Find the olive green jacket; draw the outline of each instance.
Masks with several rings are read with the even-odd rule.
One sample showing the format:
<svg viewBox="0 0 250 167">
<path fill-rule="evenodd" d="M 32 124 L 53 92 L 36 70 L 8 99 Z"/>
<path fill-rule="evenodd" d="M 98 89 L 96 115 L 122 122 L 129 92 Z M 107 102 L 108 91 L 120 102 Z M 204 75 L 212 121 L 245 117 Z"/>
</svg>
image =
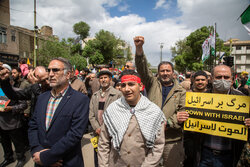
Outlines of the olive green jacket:
<svg viewBox="0 0 250 167">
<path fill-rule="evenodd" d="M 169 93 L 162 107 L 162 85 L 159 79 L 159 78 L 153 76 L 147 65 L 147 61 L 145 56 L 144 54 L 142 55 L 136 55 L 135 58 L 135 62 L 137 70 L 141 77 L 142 81 L 145 86 L 149 100 L 150 100 L 160 107 L 164 113 L 167 120 L 167 127 L 165 133 L 166 142 L 171 141 L 177 141 L 182 139 L 182 127 L 179 123 L 178 125 L 177 116 L 177 112 L 182 111 L 184 111 L 185 104 L 186 90 L 179 84 L 177 80 L 174 80 L 174 85 L 170 92 Z"/>
</svg>

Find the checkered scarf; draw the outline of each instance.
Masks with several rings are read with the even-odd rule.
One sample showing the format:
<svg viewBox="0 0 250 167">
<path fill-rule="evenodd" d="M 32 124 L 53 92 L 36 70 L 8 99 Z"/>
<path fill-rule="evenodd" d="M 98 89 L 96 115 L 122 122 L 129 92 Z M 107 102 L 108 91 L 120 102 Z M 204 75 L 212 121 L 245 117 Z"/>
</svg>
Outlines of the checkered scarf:
<svg viewBox="0 0 250 167">
<path fill-rule="evenodd" d="M 149 100 L 145 96 L 141 95 L 141 97 L 139 101 L 135 107 L 133 108 L 132 109 L 126 101 L 124 97 L 122 97 L 114 102 L 110 104 L 106 111 L 103 115 L 104 122 L 107 128 L 109 133 L 112 138 L 112 142 L 115 149 L 119 151 L 121 142 L 122 142 L 123 138 L 124 135 L 128 127 L 131 118 L 133 114 L 135 115 L 142 133 L 144 137 L 146 140 L 146 146 L 149 148 L 153 148 L 156 136 L 159 132 L 162 124 L 166 119 L 163 113 L 159 107 Z"/>
</svg>

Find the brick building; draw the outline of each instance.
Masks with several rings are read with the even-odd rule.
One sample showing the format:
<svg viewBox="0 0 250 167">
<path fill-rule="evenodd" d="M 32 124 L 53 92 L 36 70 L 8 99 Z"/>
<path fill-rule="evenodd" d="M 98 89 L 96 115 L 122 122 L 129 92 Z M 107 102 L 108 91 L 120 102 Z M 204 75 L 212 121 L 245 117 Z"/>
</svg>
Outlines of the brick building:
<svg viewBox="0 0 250 167">
<path fill-rule="evenodd" d="M 29 58 L 31 62 L 32 63 L 33 63 L 34 41 L 34 30 L 31 30 L 24 28 L 16 26 L 10 25 L 10 7 L 9 0 L 0 0 L 0 61 L 9 64 L 13 66 L 17 66 L 18 60 L 22 58 Z M 46 40 L 49 36 L 53 36 L 53 30 L 51 27 L 47 26 L 42 26 L 37 35 L 37 45 L 39 49 L 39 41 L 44 40 Z"/>
</svg>

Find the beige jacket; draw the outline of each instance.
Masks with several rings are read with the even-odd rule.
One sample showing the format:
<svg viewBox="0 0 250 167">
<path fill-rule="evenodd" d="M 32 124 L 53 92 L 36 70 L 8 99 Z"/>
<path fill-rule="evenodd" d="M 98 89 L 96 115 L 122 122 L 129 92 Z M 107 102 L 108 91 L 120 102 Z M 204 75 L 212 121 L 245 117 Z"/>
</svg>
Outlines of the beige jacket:
<svg viewBox="0 0 250 167">
<path fill-rule="evenodd" d="M 186 91 L 190 91 L 191 89 L 190 85 L 191 87 L 191 81 L 189 77 L 188 79 L 186 79 L 182 82 L 180 84 Z"/>
<path fill-rule="evenodd" d="M 159 78 L 154 77 L 149 69 L 148 70 L 147 61 L 145 55 L 140 56 L 136 54 L 135 61 L 137 70 L 140 75 L 147 91 L 148 98 L 162 109 L 167 120 L 167 127 L 165 133 L 166 138 L 166 142 L 175 141 L 181 140 L 182 136 L 182 129 L 181 125 L 178 124 L 177 117 L 177 112 L 182 111 L 184 111 L 185 103 L 185 93 L 186 93 L 185 89 L 181 86 L 179 84 L 177 80 L 174 81 L 174 85 L 170 92 L 169 93 L 162 108 L 162 85 L 159 79 Z"/>
<path fill-rule="evenodd" d="M 84 83 L 85 82 L 83 82 L 79 79 L 76 78 L 78 77 L 74 77 L 71 81 L 71 84 L 70 84 L 73 89 L 77 91 L 81 92 L 86 95 L 87 95 L 87 92 L 86 87 Z"/>
<path fill-rule="evenodd" d="M 98 148 L 98 159 L 99 167 L 123 167 L 127 166 L 136 167 L 153 167 L 157 166 L 159 162 L 163 152 L 165 142 L 164 129 L 164 122 L 155 140 L 154 148 L 150 149 L 145 146 L 146 141 L 142 134 L 138 123 L 135 116 L 132 116 L 127 130 L 123 138 L 120 149 L 120 153 L 116 150 L 114 148 L 112 144 L 111 139 L 105 124 L 102 125 L 99 139 Z"/>
<path fill-rule="evenodd" d="M 94 130 L 95 130 L 101 127 L 100 123 L 98 121 L 98 110 L 99 98 L 101 95 L 99 90 L 92 95 L 89 106 L 89 120 Z M 108 93 L 106 96 L 106 99 L 104 107 L 104 112 L 106 109 L 109 105 L 110 104 L 122 96 L 122 93 L 111 86 L 110 87 Z"/>
</svg>

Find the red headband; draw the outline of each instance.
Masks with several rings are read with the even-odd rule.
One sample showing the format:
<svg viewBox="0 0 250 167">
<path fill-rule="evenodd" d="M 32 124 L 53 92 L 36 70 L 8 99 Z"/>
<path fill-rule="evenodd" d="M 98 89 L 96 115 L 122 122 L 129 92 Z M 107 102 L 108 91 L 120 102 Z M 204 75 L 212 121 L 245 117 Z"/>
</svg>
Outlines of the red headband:
<svg viewBox="0 0 250 167">
<path fill-rule="evenodd" d="M 121 77 L 121 83 L 132 81 L 133 82 L 141 83 L 141 79 L 138 77 L 134 75 L 125 75 Z"/>
</svg>

